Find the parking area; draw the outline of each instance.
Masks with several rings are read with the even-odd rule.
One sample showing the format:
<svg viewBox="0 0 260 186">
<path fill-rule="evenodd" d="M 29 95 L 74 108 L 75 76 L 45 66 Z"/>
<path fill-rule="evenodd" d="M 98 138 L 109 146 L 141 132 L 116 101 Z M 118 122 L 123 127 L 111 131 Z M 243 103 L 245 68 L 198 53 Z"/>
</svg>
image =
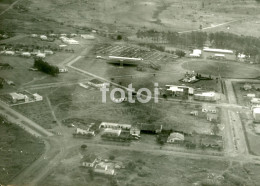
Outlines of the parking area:
<svg viewBox="0 0 260 186">
<path fill-rule="evenodd" d="M 170 54 L 169 54 L 155 50 L 152 49 L 152 50 L 141 47 L 136 46 L 116 45 L 108 44 L 104 44 L 102 45 L 97 45 L 94 49 L 96 55 L 103 56 L 118 56 L 123 57 L 138 58 L 142 58 L 145 60 L 150 61 L 154 63 L 155 62 L 159 64 L 162 62 L 168 61 L 170 60 L 174 60 L 178 57 L 177 56 Z"/>
</svg>

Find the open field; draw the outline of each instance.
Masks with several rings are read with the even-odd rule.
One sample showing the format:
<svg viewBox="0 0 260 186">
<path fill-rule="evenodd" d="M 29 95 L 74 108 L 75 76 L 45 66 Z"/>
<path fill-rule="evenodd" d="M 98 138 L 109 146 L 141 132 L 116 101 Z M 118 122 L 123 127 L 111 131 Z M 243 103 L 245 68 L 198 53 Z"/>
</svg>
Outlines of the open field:
<svg viewBox="0 0 260 186">
<path fill-rule="evenodd" d="M 258 65 L 249 65 L 244 63 L 232 62 L 228 61 L 226 62 L 210 60 L 193 60 L 183 64 L 182 67 L 186 69 L 193 70 L 200 73 L 205 74 L 210 74 L 216 76 L 220 75 L 221 77 L 226 78 L 255 78 L 259 76 L 260 70 L 260 66 Z"/>
<path fill-rule="evenodd" d="M 248 18 L 249 20 L 259 15 L 258 7 L 260 6 L 254 0 L 238 1 L 227 0 L 218 2 L 212 0 L 205 2 L 201 0 L 190 1 L 188 0 L 182 1 L 178 0 L 170 1 L 150 0 L 142 2 L 136 0 L 129 2 L 125 0 L 119 2 L 110 0 L 102 1 L 73 1 L 69 0 L 61 1 L 56 1 L 50 0 L 42 2 L 42 1 L 24 0 L 18 3 L 19 6 L 26 7 L 25 10 L 20 8 L 11 9 L 2 16 L 2 20 L 3 29 L 14 29 L 14 31 L 20 31 L 25 32 L 32 31 L 39 32 L 45 30 L 65 31 L 73 30 L 75 25 L 83 27 L 93 27 L 97 29 L 107 29 L 111 31 L 120 30 L 129 33 L 135 32 L 139 28 L 143 27 L 176 31 L 192 30 L 199 29 L 200 25 L 204 28 L 211 27 L 223 23 Z M 256 34 L 258 27 L 252 27 L 246 24 L 245 25 L 256 31 L 249 32 L 248 34 Z M 245 34 L 244 29 L 238 29 L 237 34 Z M 25 25 L 28 27 L 23 27 Z"/>
<path fill-rule="evenodd" d="M 247 98 L 247 94 L 255 94 L 255 97 L 258 98 L 260 97 L 260 91 L 254 90 L 253 88 L 250 90 L 243 90 L 243 88 L 246 82 L 233 82 L 233 86 L 235 91 L 238 104 L 248 106 L 250 106 L 250 102 L 252 98 L 248 97 Z M 256 83 L 250 83 L 250 81 L 248 81 L 249 84 L 253 85 Z M 242 91 L 241 89 L 242 87 Z"/>
<path fill-rule="evenodd" d="M 0 115 L 0 123 L 1 121 L 0 130 L 0 150 L 1 154 L 0 165 L 1 168 L 0 173 L 0 180 L 1 184 L 8 184 L 13 177 L 14 177 L 38 158 L 41 154 L 43 152 L 44 146 L 43 142 L 39 139 L 36 138 L 25 132 L 25 131 L 14 124 L 10 123 L 4 119 Z"/>
<path fill-rule="evenodd" d="M 259 136 L 260 135 L 256 134 L 254 127 L 255 124 L 253 122 L 252 113 L 249 112 L 245 114 L 240 114 L 241 120 L 243 123 L 245 129 L 245 133 L 246 135 L 247 141 L 249 148 L 249 152 L 254 155 L 260 156 L 260 147 Z"/>
<path fill-rule="evenodd" d="M 126 102 L 120 104 L 114 103 L 110 100 L 109 95 L 107 95 L 107 103 L 101 103 L 101 92 L 98 90 L 88 90 L 76 85 L 74 86 L 68 86 L 59 88 L 52 92 L 49 96 L 52 105 L 55 109 L 56 116 L 60 120 L 73 117 L 86 118 L 99 121 L 115 122 L 132 124 L 139 123 L 162 124 L 165 129 L 170 129 L 184 131 L 189 133 L 195 131 L 198 133 L 211 134 L 211 123 L 207 121 L 205 115 L 201 114 L 201 117 L 194 117 L 190 115 L 190 111 L 196 110 L 201 111 L 201 107 L 199 104 L 196 106 L 191 106 L 184 104 L 167 102 L 163 101 L 156 104 L 152 102 L 145 104 L 136 103 L 134 104 L 130 104 Z"/>
<path fill-rule="evenodd" d="M 59 185 L 86 185 L 115 185 L 116 182 L 119 185 L 172 185 L 172 183 L 183 186 L 195 184 L 195 183 L 208 185 L 213 184 L 227 186 L 233 186 L 241 184 L 250 185 L 254 185 L 260 180 L 257 176 L 260 169 L 258 165 L 251 164 L 241 165 L 235 162 L 231 163 L 225 161 L 193 159 L 178 157 L 174 157 L 166 154 L 164 155 L 157 155 L 153 153 L 149 154 L 127 150 L 113 150 L 108 147 L 98 149 L 93 146 L 89 146 L 85 151 L 80 150 L 80 146 L 76 146 L 64 159 L 39 185 L 48 185 L 52 186 Z M 116 175 L 112 178 L 94 174 L 92 177 L 87 168 L 79 167 L 82 156 L 91 153 L 99 157 L 106 159 L 113 154 L 115 158 L 114 162 L 122 162 L 126 169 L 116 169 Z"/>
</svg>

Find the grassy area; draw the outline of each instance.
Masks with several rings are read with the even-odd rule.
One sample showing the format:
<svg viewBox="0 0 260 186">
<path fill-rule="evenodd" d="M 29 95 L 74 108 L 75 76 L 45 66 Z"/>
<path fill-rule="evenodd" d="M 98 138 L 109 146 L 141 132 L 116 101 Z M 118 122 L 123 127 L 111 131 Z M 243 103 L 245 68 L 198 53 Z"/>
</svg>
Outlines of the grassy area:
<svg viewBox="0 0 260 186">
<path fill-rule="evenodd" d="M 245 95 L 250 94 L 255 94 L 257 99 L 259 96 L 260 98 L 260 92 L 253 89 L 253 88 L 250 90 L 243 90 L 243 88 L 245 84 L 245 83 L 234 82 L 232 83 L 234 88 L 238 104 L 242 105 L 246 105 L 249 106 L 250 104 L 251 98 L 250 98 Z M 250 84 L 249 82 L 251 81 L 247 82 Z M 252 82 L 251 84 L 253 84 Z M 242 87 L 242 91 L 241 89 Z"/>
<path fill-rule="evenodd" d="M 1 116 L 0 117 L 0 150 L 1 154 L 0 163 L 0 180 L 1 184 L 8 184 L 15 176 L 39 157 L 42 153 L 44 148 L 44 144 L 37 138 L 30 135 L 20 128 L 14 124 L 10 123 Z"/>
<path fill-rule="evenodd" d="M 112 122 L 135 124 L 136 123 L 162 124 L 165 128 L 190 132 L 197 131 L 195 132 L 209 134 L 211 131 L 211 123 L 206 120 L 206 116 L 195 117 L 190 115 L 190 112 L 196 110 L 201 111 L 201 106 L 190 106 L 185 104 L 166 102 L 168 101 L 161 101 L 157 103 L 150 102 L 146 104 L 141 104 L 137 102 L 133 104 L 126 102 L 120 104 L 114 103 L 110 100 L 109 93 L 107 96 L 107 103 L 102 103 L 102 93 L 98 90 L 85 89 L 77 85 L 69 86 L 59 88 L 52 92 L 49 96 L 52 105 L 55 109 L 56 116 L 61 120 L 74 117 L 81 118 L 88 118 L 94 120 Z"/>
<path fill-rule="evenodd" d="M 204 74 L 208 74 L 216 76 L 220 75 L 221 77 L 230 78 L 255 78 L 259 76 L 259 65 L 253 65 L 242 63 L 228 61 L 224 61 L 204 60 L 193 60 L 183 64 L 182 67 L 189 70 L 193 70 L 196 72 Z"/>
<path fill-rule="evenodd" d="M 249 185 L 253 185 L 259 181 L 257 174 L 251 174 L 260 171 L 260 167 L 253 164 L 247 164 L 243 167 L 238 163 L 234 162 L 230 165 L 228 161 L 223 161 L 200 159 L 192 159 L 180 157 L 176 157 L 171 155 L 160 155 L 153 153 L 149 153 L 126 150 L 112 150 L 107 147 L 103 148 L 88 147 L 86 151 L 83 152 L 79 146 L 70 152 L 61 164 L 53 170 L 53 172 L 39 185 L 69 185 L 73 184 L 81 186 L 86 184 L 91 185 L 116 185 L 131 185 L 135 186 L 140 185 L 177 185 L 186 186 L 194 184 L 203 185 L 214 185 L 233 186 L 242 184 Z M 112 154 L 115 158 L 114 161 L 123 163 L 126 169 L 116 169 L 116 175 L 112 178 L 99 175 L 94 175 L 92 177 L 87 168 L 83 168 L 79 167 L 81 158 L 83 155 L 92 153 L 99 157 L 106 159 Z"/>
<path fill-rule="evenodd" d="M 239 1 L 235 2 L 231 0 L 226 0 L 222 2 L 197 0 L 193 1 L 186 0 L 182 1 L 178 0 L 173 1 L 171 0 L 162 1 L 150 0 L 143 2 L 136 0 L 129 2 L 125 0 L 119 2 L 110 0 L 100 1 L 70 1 L 72 0 L 56 1 L 50 0 L 43 2 L 38 0 L 34 1 L 30 0 L 24 0 L 17 5 L 26 7 L 26 12 L 22 11 L 18 8 L 12 9 L 2 16 L 3 25 L 3 29 L 12 31 L 33 32 L 31 31 L 39 32 L 51 30 L 58 32 L 70 31 L 75 30 L 72 26 L 91 27 L 112 31 L 120 30 L 129 33 L 133 33 L 138 29 L 142 28 L 161 29 L 174 31 L 178 31 L 199 29 L 200 25 L 204 28 L 235 20 L 239 20 L 245 18 L 256 19 L 259 14 L 258 9 L 260 5 L 254 0 Z M 220 29 L 241 34 L 257 35 L 257 29 L 260 27 L 253 27 L 249 24 L 245 23 L 242 28 L 239 22 L 233 29 L 231 24 L 231 29 L 227 30 L 227 24 Z M 218 29 L 213 28 L 213 31 Z M 252 30 L 250 33 L 248 30 Z"/>
<path fill-rule="evenodd" d="M 49 129 L 53 128 L 58 125 L 55 123 L 53 123 L 53 117 L 51 113 L 51 111 L 47 102 L 46 98 L 43 98 L 43 101 L 36 102 L 32 103 L 19 105 L 13 106 L 13 108 L 22 114 L 34 121 L 38 124 L 42 126 L 44 128 Z"/>
</svg>

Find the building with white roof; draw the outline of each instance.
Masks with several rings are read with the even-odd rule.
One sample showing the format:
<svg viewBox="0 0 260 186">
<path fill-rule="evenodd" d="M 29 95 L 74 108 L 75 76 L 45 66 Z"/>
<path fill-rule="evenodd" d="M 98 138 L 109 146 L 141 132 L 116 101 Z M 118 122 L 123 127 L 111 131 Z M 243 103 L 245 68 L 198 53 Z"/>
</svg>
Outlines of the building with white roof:
<svg viewBox="0 0 260 186">
<path fill-rule="evenodd" d="M 103 130 L 105 131 L 104 132 L 103 135 L 108 136 L 118 136 L 116 137 L 120 136 L 122 130 L 120 129 L 107 128 Z"/>
<path fill-rule="evenodd" d="M 180 133 L 174 132 L 172 133 L 171 133 L 167 140 L 167 143 L 171 143 L 182 142 L 184 141 L 184 135 Z"/>
<path fill-rule="evenodd" d="M 15 102 L 20 101 L 28 102 L 29 100 L 28 96 L 20 93 L 12 92 L 14 93 L 9 93 L 9 94 L 11 98 L 13 103 L 17 103 Z"/>
<path fill-rule="evenodd" d="M 256 122 L 260 122 L 260 107 L 257 107 L 253 109 L 253 113 L 254 121 Z"/>
<path fill-rule="evenodd" d="M 171 92 L 179 94 L 177 93 L 183 93 L 184 89 L 187 88 L 188 88 L 188 94 L 192 95 L 193 93 L 194 95 L 194 89 L 191 87 L 184 86 L 170 85 L 164 85 L 168 88 L 167 91 L 171 91 Z"/>
<path fill-rule="evenodd" d="M 64 43 L 69 44 L 79 44 L 79 42 L 74 39 L 68 38 L 64 36 L 60 37 L 60 38 Z"/>
<path fill-rule="evenodd" d="M 221 53 L 226 54 L 224 53 L 229 54 L 233 54 L 233 51 L 232 50 L 220 49 L 210 48 L 206 47 L 202 50 L 205 52 Z"/>
<path fill-rule="evenodd" d="M 204 92 L 202 93 L 194 94 L 194 100 L 205 101 L 216 101 L 216 93 L 214 92 Z"/>
<path fill-rule="evenodd" d="M 40 38 L 42 40 L 47 40 L 48 39 L 47 36 L 43 35 L 41 35 Z"/>
<path fill-rule="evenodd" d="M 46 56 L 46 54 L 44 53 L 38 53 L 37 52 L 36 57 L 41 58 L 45 58 Z"/>
<path fill-rule="evenodd" d="M 131 129 L 131 125 L 129 124 L 120 124 L 116 123 L 102 122 L 99 127 L 100 128 L 106 128 L 119 129 L 130 130 Z"/>
<path fill-rule="evenodd" d="M 30 57 L 31 55 L 31 53 L 27 52 L 22 52 L 21 55 L 23 57 Z"/>
<path fill-rule="evenodd" d="M 34 93 L 33 96 L 35 101 L 42 101 L 43 99 L 44 98 L 40 95 L 36 93 Z"/>
<path fill-rule="evenodd" d="M 202 53 L 202 50 L 198 49 L 194 49 L 193 51 L 194 52 L 190 54 L 190 57 L 200 57 Z"/>
</svg>

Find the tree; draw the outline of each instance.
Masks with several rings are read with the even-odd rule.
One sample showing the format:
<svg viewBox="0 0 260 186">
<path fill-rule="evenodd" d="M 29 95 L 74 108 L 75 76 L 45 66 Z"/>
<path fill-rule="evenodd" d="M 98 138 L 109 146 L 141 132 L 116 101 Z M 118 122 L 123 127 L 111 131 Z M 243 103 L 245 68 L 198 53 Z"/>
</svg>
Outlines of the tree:
<svg viewBox="0 0 260 186">
<path fill-rule="evenodd" d="M 185 56 L 185 52 L 181 50 L 176 50 L 175 54 L 180 58 Z"/>
<path fill-rule="evenodd" d="M 85 150 L 87 147 L 87 145 L 83 144 L 82 146 L 81 144 L 81 149 Z"/>
<path fill-rule="evenodd" d="M 110 155 L 109 158 L 110 160 L 114 160 L 115 158 L 115 156 L 114 155 Z"/>
<path fill-rule="evenodd" d="M 122 36 L 121 35 L 117 35 L 117 40 L 122 40 Z"/>
</svg>

